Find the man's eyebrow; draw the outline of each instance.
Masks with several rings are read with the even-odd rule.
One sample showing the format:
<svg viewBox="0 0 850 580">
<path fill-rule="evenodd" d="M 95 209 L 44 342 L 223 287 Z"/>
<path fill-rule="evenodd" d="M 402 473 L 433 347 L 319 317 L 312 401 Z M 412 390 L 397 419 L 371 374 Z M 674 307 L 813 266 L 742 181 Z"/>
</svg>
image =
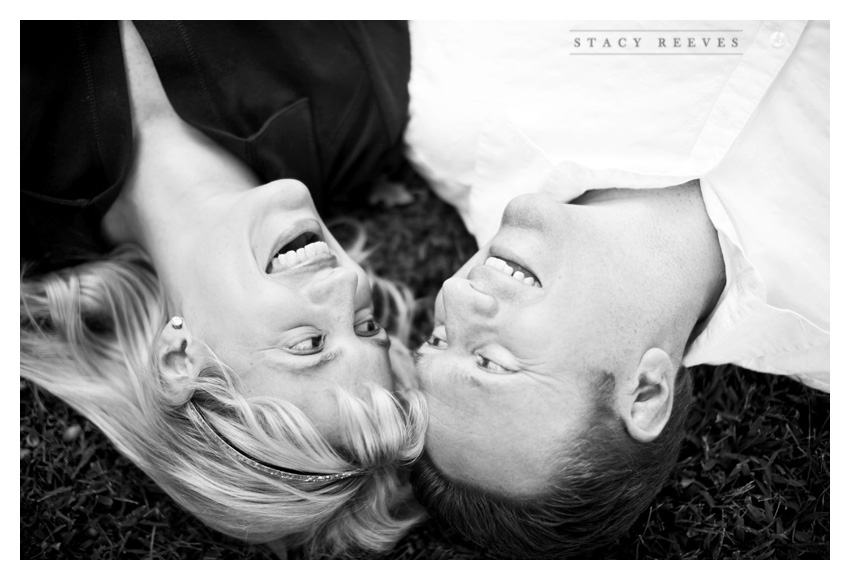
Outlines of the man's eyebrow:
<svg viewBox="0 0 850 580">
<path fill-rule="evenodd" d="M 417 350 L 412 353 L 412 357 L 414 362 L 415 367 L 419 368 L 424 366 L 425 356 L 420 350 Z"/>
<path fill-rule="evenodd" d="M 485 384 L 468 370 L 456 366 L 449 371 L 449 377 L 463 383 L 471 383 L 479 389 L 484 389 L 486 388 Z"/>
</svg>

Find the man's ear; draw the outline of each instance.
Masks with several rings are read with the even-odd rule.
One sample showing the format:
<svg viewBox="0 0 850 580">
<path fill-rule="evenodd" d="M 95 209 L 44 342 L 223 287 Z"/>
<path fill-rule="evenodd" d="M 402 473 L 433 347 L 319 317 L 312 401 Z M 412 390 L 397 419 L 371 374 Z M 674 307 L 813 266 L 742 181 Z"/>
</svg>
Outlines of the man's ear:
<svg viewBox="0 0 850 580">
<path fill-rule="evenodd" d="M 184 379 L 193 379 L 197 377 L 203 364 L 203 354 L 196 341 L 181 318 L 178 324 L 176 317 L 168 322 L 157 339 L 155 345 L 161 371 L 164 377 L 170 382 L 174 382 Z"/>
<path fill-rule="evenodd" d="M 657 438 L 670 418 L 674 393 L 676 369 L 669 355 L 661 349 L 653 348 L 644 353 L 633 377 L 620 392 L 618 398 L 618 407 L 627 429 L 632 438 L 643 443 L 650 442 Z"/>
</svg>

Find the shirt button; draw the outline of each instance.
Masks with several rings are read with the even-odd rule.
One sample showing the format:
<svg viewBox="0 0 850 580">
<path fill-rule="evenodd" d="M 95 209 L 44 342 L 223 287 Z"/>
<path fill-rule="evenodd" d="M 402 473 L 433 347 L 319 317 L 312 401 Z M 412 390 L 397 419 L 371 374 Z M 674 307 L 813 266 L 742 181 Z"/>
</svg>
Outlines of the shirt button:
<svg viewBox="0 0 850 580">
<path fill-rule="evenodd" d="M 780 31 L 775 31 L 777 32 L 772 33 L 770 37 L 770 43 L 773 47 L 778 48 L 782 47 L 785 43 L 786 37 L 784 33 Z"/>
</svg>

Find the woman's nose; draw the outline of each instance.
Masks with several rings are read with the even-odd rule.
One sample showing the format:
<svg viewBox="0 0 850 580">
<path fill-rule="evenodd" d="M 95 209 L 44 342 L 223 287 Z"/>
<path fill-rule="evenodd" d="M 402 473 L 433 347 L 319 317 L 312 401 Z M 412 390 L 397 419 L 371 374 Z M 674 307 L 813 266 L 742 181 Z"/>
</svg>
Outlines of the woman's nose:
<svg viewBox="0 0 850 580">
<path fill-rule="evenodd" d="M 338 315 L 343 314 L 353 318 L 354 302 L 358 281 L 357 273 L 345 267 L 336 267 L 326 275 L 319 274 L 312 280 L 307 289 L 307 296 L 312 303 Z"/>
<path fill-rule="evenodd" d="M 293 179 L 281 179 L 267 184 L 262 187 L 266 188 L 273 202 L 288 209 L 295 209 L 310 208 L 314 207 L 311 195 L 309 190 L 304 183 Z"/>
</svg>

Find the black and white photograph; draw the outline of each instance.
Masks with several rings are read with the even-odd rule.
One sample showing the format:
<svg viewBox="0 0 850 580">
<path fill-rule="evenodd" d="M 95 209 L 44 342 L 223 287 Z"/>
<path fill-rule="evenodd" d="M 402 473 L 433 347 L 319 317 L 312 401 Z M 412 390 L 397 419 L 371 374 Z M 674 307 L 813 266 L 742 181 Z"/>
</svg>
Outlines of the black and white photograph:
<svg viewBox="0 0 850 580">
<path fill-rule="evenodd" d="M 830 560 L 830 20 L 487 20 L 483 8 L 477 20 L 20 20 L 20 560 Z"/>
</svg>

